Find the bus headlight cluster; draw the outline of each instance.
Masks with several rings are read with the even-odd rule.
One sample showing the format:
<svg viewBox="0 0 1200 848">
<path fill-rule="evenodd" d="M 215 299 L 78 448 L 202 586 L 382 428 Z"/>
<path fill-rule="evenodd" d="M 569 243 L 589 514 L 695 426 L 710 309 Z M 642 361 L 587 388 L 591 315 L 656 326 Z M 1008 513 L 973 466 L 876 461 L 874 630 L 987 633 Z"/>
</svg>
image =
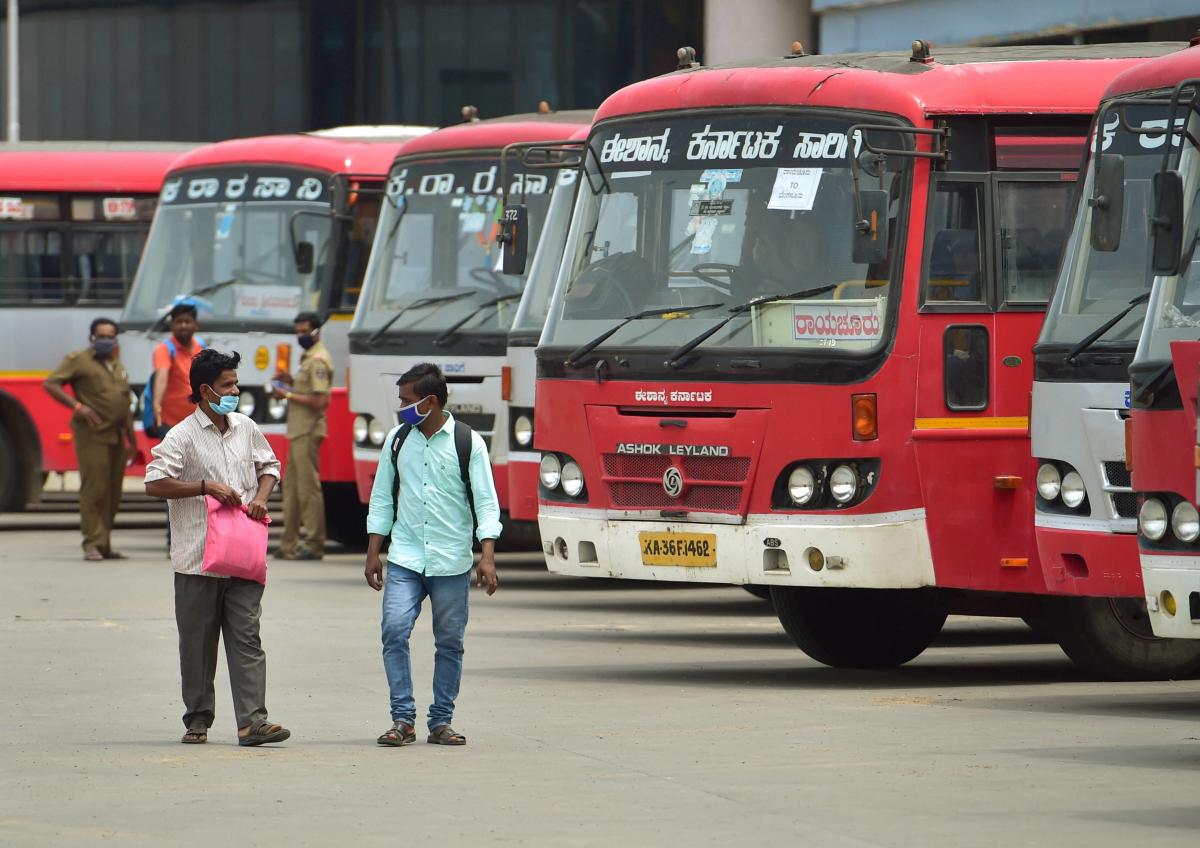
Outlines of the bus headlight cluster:
<svg viewBox="0 0 1200 848">
<path fill-rule="evenodd" d="M 788 480 L 788 494 L 790 499 L 795 505 L 802 506 L 811 502 L 817 491 L 817 482 L 813 471 L 807 466 L 802 465 L 794 469 L 790 474 Z"/>
<path fill-rule="evenodd" d="M 1192 503 L 1186 500 L 1179 500 L 1172 509 L 1167 500 L 1157 496 L 1147 496 L 1140 507 L 1138 516 L 1139 532 L 1152 542 L 1160 542 L 1166 540 L 1169 532 L 1177 541 L 1190 545 L 1200 539 L 1200 514 Z"/>
<path fill-rule="evenodd" d="M 879 461 L 874 459 L 850 460 L 807 460 L 787 467 L 776 484 L 773 505 L 780 509 L 802 509 L 843 508 L 862 502 L 873 487 L 878 477 Z"/>
<path fill-rule="evenodd" d="M 843 464 L 835 467 L 829 478 L 829 487 L 832 498 L 839 504 L 846 504 L 853 500 L 858 491 L 860 480 L 858 473 L 852 466 Z"/>
<path fill-rule="evenodd" d="M 385 424 L 379 419 L 367 414 L 360 414 L 355 417 L 352 427 L 352 432 L 355 444 L 360 447 L 369 447 L 380 448 L 385 442 L 388 430 Z"/>
<path fill-rule="evenodd" d="M 1083 511 L 1087 504 L 1087 489 L 1081 474 L 1067 463 L 1044 461 L 1038 467 L 1035 483 L 1039 498 L 1047 504 L 1054 506 L 1060 505 L 1072 511 Z"/>
<path fill-rule="evenodd" d="M 586 487 L 583 473 L 579 464 L 569 457 L 553 453 L 544 453 L 541 458 L 539 468 L 539 480 L 543 493 L 551 496 L 562 495 L 569 499 L 584 499 Z"/>
<path fill-rule="evenodd" d="M 249 417 L 253 418 L 257 405 L 256 399 L 253 393 L 244 389 L 238 396 L 237 411 Z"/>
<path fill-rule="evenodd" d="M 1139 510 L 1139 531 L 1151 541 L 1161 541 L 1165 536 L 1168 529 L 1168 512 L 1164 503 L 1156 498 L 1146 498 Z"/>
<path fill-rule="evenodd" d="M 522 413 L 516 417 L 513 423 L 513 438 L 516 444 L 524 448 L 531 447 L 533 440 L 533 423 L 530 417 Z"/>
<path fill-rule="evenodd" d="M 274 422 L 282 421 L 286 417 L 287 411 L 287 400 L 273 397 L 268 397 L 266 404 L 266 415 L 268 419 Z"/>
</svg>

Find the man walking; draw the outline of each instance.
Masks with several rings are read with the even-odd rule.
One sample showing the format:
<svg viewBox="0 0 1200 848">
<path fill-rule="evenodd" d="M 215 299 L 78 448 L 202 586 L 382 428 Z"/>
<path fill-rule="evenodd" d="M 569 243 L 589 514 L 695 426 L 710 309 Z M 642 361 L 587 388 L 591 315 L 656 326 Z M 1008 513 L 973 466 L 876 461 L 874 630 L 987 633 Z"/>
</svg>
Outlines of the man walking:
<svg viewBox="0 0 1200 848">
<path fill-rule="evenodd" d="M 275 374 L 274 397 L 288 400 L 287 432 L 289 441 L 287 472 L 283 484 L 284 529 L 276 557 L 287 560 L 319 560 L 323 558 L 325 539 L 325 517 L 319 467 L 320 447 L 327 433 L 327 414 L 334 368 L 332 358 L 320 338 L 321 320 L 315 312 L 300 312 L 293 321 L 298 343 L 304 351 L 299 371 L 294 380 L 286 371 Z M 298 547 L 303 525 L 305 545 Z"/>
<path fill-rule="evenodd" d="M 421 363 L 412 368 L 398 379 L 401 425 L 390 432 L 383 447 L 371 494 L 368 519 L 369 545 L 365 569 L 366 583 L 377 591 L 384 588 L 382 619 L 383 658 L 390 690 L 392 727 L 377 739 L 379 745 L 398 747 L 415 741 L 415 710 L 408 639 L 426 597 L 431 600 L 435 646 L 433 702 L 427 714 L 429 744 L 464 745 L 467 738 L 451 729 L 451 721 L 461 679 L 472 555 L 472 526 L 483 550 L 477 569 L 477 581 L 491 596 L 498 586 L 493 546 L 501 531 L 500 514 L 487 449 L 483 439 L 444 410 L 448 394 L 445 378 L 436 365 Z M 386 579 L 380 555 L 381 543 L 390 536 Z"/>
<path fill-rule="evenodd" d="M 205 743 L 215 715 L 214 682 L 219 641 L 223 632 L 240 745 L 248 746 L 285 741 L 291 735 L 289 730 L 268 721 L 265 703 L 266 668 L 259 632 L 263 586 L 253 581 L 206 574 L 202 570 L 208 516 L 205 495 L 210 495 L 226 506 L 245 505 L 251 518 L 260 519 L 267 514 L 267 500 L 279 477 L 279 464 L 260 429 L 250 418 L 235 411 L 238 400 L 238 354 L 226 355 L 207 348 L 195 356 L 189 373 L 193 412 L 171 429 L 162 442 L 151 450 L 154 458 L 147 468 L 145 488 L 150 496 L 168 499 L 172 529 L 171 558 L 175 573 L 174 584 L 186 732 L 181 741 L 187 744 Z"/>
<path fill-rule="evenodd" d="M 147 434 L 160 439 L 171 428 L 192 414 L 195 408 L 190 399 L 191 392 L 189 375 L 193 359 L 205 344 L 195 336 L 198 326 L 196 306 L 192 302 L 184 301 L 175 305 L 169 312 L 171 336 L 156 347 L 153 353 L 153 378 L 152 401 L 155 431 Z"/>
<path fill-rule="evenodd" d="M 50 397 L 73 410 L 70 421 L 80 477 L 79 507 L 84 560 L 124 559 L 111 545 L 111 531 L 119 508 L 126 463 L 135 448 L 128 376 L 119 359 L 118 326 L 112 319 L 97 318 L 90 325 L 90 348 L 68 354 L 43 383 Z M 63 385 L 71 386 L 75 397 L 64 392 Z"/>
</svg>

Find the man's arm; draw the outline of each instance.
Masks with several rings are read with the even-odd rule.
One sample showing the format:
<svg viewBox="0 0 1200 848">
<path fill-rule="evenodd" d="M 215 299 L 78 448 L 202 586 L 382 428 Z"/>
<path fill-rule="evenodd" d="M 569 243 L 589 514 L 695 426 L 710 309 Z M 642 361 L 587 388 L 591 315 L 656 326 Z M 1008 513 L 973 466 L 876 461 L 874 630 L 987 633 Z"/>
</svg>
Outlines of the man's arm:
<svg viewBox="0 0 1200 848">
<path fill-rule="evenodd" d="M 475 509 L 475 519 L 478 526 L 477 535 L 482 551 L 480 559 L 476 566 L 476 582 L 478 586 L 485 587 L 488 595 L 494 594 L 498 586 L 498 579 L 494 557 L 495 540 L 500 536 L 502 529 L 499 504 L 486 445 L 479 433 L 473 433 L 469 473 Z"/>
<path fill-rule="evenodd" d="M 99 415 L 91 408 L 65 392 L 62 385 L 71 383 L 75 373 L 73 356 L 67 356 L 55 370 L 48 375 L 43 384 L 45 391 L 55 400 L 62 405 L 70 409 L 89 423 L 92 427 L 97 428 L 101 426 L 103 422 Z"/>
<path fill-rule="evenodd" d="M 152 379 L 152 408 L 155 426 L 162 427 L 162 406 L 167 386 L 169 373 L 167 368 L 155 368 Z"/>
<path fill-rule="evenodd" d="M 303 394 L 292 392 L 287 393 L 281 392 L 274 388 L 273 392 L 277 398 L 286 398 L 289 403 L 294 403 L 320 412 L 325 410 L 329 406 L 330 397 L 330 393 L 317 393 Z"/>
<path fill-rule="evenodd" d="M 174 429 L 164 441 L 152 448 L 152 460 L 147 466 L 145 480 L 145 491 L 149 496 L 168 500 L 211 495 L 224 505 L 235 506 L 241 503 L 240 496 L 229 486 L 218 481 L 181 479 L 184 457 L 182 439 Z"/>
<path fill-rule="evenodd" d="M 392 462 L 392 445 L 399 428 L 395 428 L 388 436 L 382 446 L 369 500 L 367 527 L 369 539 L 364 574 L 367 584 L 378 592 L 382 588 L 383 566 L 380 553 L 383 542 L 390 534 L 396 519 L 397 507 L 393 506 L 393 485 L 396 477 Z"/>
</svg>

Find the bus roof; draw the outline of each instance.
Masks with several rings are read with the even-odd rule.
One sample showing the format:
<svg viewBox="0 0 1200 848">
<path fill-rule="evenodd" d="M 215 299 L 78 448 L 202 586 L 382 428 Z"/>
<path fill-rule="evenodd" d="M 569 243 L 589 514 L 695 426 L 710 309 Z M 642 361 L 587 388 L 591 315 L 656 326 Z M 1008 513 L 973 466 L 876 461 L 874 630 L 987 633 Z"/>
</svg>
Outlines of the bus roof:
<svg viewBox="0 0 1200 848">
<path fill-rule="evenodd" d="M 596 121 L 645 112 L 737 106 L 819 106 L 892 113 L 917 121 L 935 115 L 1036 114 L 1092 114 L 1107 83 L 1115 74 L 1142 61 L 1180 49 L 1180 43 L 1141 43 L 1073 46 L 973 47 L 934 49 L 930 60 L 915 60 L 912 53 L 896 52 L 778 57 L 756 63 L 686 69 L 627 86 L 610 96 L 597 110 Z"/>
<path fill-rule="evenodd" d="M 21 192 L 111 192 L 157 194 L 161 188 L 165 174 L 180 156 L 196 146 L 184 143 L 134 142 L 105 143 L 56 141 L 52 142 L 25 142 L 0 144 L 0 191 Z"/>
<path fill-rule="evenodd" d="M 497 150 L 514 143 L 563 140 L 572 137 L 578 130 L 589 128 L 594 114 L 594 110 L 570 110 L 558 112 L 517 114 L 449 126 L 405 143 L 399 154 L 405 157 L 421 154 L 432 154 L 476 150 Z"/>
<path fill-rule="evenodd" d="M 171 171 L 198 168 L 231 165 L 282 165 L 319 170 L 331 173 L 377 174 L 381 177 L 387 173 L 397 152 L 406 141 L 429 131 L 426 127 L 399 126 L 390 128 L 376 127 L 366 134 L 360 127 L 229 140 L 203 146 L 180 158 Z"/>
<path fill-rule="evenodd" d="M 1105 99 L 1112 97 L 1143 91 L 1151 91 L 1174 88 L 1181 80 L 1200 78 L 1200 41 L 1194 39 L 1191 46 L 1185 49 L 1143 62 L 1123 72 L 1112 80 L 1105 93 Z"/>
</svg>

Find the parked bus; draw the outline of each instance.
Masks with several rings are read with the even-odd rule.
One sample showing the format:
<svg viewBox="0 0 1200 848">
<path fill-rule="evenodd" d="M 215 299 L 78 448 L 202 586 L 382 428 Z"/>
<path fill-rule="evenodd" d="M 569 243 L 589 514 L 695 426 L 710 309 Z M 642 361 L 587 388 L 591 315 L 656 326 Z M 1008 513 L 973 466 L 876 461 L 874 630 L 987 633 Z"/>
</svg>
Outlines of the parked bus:
<svg viewBox="0 0 1200 848">
<path fill-rule="evenodd" d="M 1129 368 L 1143 323 L 1152 277 L 1149 264 L 1154 178 L 1161 169 L 1171 90 L 1184 68 L 1200 68 L 1195 47 L 1141 64 L 1117 77 L 1105 92 L 1093 131 L 1093 157 L 1088 163 L 1073 228 L 1060 269 L 1059 280 L 1034 354 L 1035 372 L 1031 423 L 1033 456 L 1037 457 L 1035 532 L 1047 589 L 1064 598 L 1049 604 L 1040 621 L 1081 666 L 1127 678 L 1191 676 L 1200 666 L 1200 644 L 1155 638 L 1144 597 L 1136 531 L 1138 507 L 1126 461 L 1125 429 L 1129 414 Z"/>
<path fill-rule="evenodd" d="M 384 175 L 401 144 L 428 131 L 425 127 L 351 127 L 346 128 L 221 142 L 197 149 L 175 163 L 165 181 L 146 249 L 123 315 L 122 355 L 139 398 L 151 371 L 152 349 L 167 336 L 167 314 L 176 303 L 187 300 L 197 304 L 201 336 L 209 347 L 242 353 L 239 410 L 258 422 L 281 461 L 286 455 L 287 402 L 269 396 L 269 383 L 278 368 L 295 374 L 301 353 L 295 342 L 293 319 L 303 309 L 329 317 L 321 335 L 337 366 L 320 460 L 329 537 L 346 543 L 365 537 L 364 514 L 354 494 L 353 464 L 349 446 L 351 422 L 346 399 L 347 333 L 379 215 Z"/>
<path fill-rule="evenodd" d="M 1167 108 L 1158 127 L 1174 127 L 1168 146 L 1164 131 L 1147 137 L 1159 141 L 1159 160 L 1151 234 L 1151 267 L 1155 277 L 1137 350 L 1129 370 L 1132 408 L 1130 427 L 1132 482 L 1140 500 L 1138 538 L 1145 597 L 1155 635 L 1200 640 L 1200 517 L 1197 512 L 1200 453 L 1197 438 L 1197 391 L 1200 380 L 1200 257 L 1197 253 L 1200 189 L 1200 50 L 1195 41 L 1188 51 L 1145 65 L 1130 81 Z"/>
<path fill-rule="evenodd" d="M 32 142 L 0 146 L 0 334 L 5 339 L 0 358 L 0 510 L 18 510 L 39 498 L 46 473 L 76 470 L 69 411 L 48 397 L 42 387 L 43 380 L 68 351 L 86 346 L 90 321 L 103 314 L 118 317 L 136 267 L 166 170 L 190 145 L 171 143 Z"/>
<path fill-rule="evenodd" d="M 816 660 L 835 666 L 890 666 L 913 659 L 937 636 L 948 612 L 1028 616 L 1048 592 L 1033 534 L 1034 466 L 1027 434 L 1034 345 L 1071 216 L 1073 185 L 1094 111 L 1109 80 L 1122 70 L 1173 48 L 1154 44 L 931 49 L 917 40 L 911 53 L 784 57 L 748 67 L 690 68 L 617 91 L 599 108 L 549 318 L 539 348 L 535 425 L 540 453 L 539 521 L 548 567 L 558 573 L 769 586 L 777 615 L 797 645 Z"/>
<path fill-rule="evenodd" d="M 502 152 L 508 146 L 565 140 L 589 125 L 592 112 L 541 112 L 469 122 L 440 130 L 406 144 L 392 168 L 380 228 L 351 333 L 351 406 L 355 413 L 354 453 L 359 497 L 368 501 L 380 449 L 389 430 L 397 424 L 397 378 L 418 361 L 433 361 L 441 367 L 452 390 L 448 411 L 480 433 L 489 447 L 502 512 L 510 506 L 507 464 L 511 373 L 505 361 L 507 335 L 524 288 L 524 276 L 501 275 L 501 248 L 495 241 L 503 187 L 511 197 L 524 199 L 534 246 L 550 201 L 555 171 L 522 166 L 517 159 L 502 169 Z M 506 521 L 505 542 L 536 535 Z M 510 184 L 501 185 L 501 170 Z"/>
</svg>

